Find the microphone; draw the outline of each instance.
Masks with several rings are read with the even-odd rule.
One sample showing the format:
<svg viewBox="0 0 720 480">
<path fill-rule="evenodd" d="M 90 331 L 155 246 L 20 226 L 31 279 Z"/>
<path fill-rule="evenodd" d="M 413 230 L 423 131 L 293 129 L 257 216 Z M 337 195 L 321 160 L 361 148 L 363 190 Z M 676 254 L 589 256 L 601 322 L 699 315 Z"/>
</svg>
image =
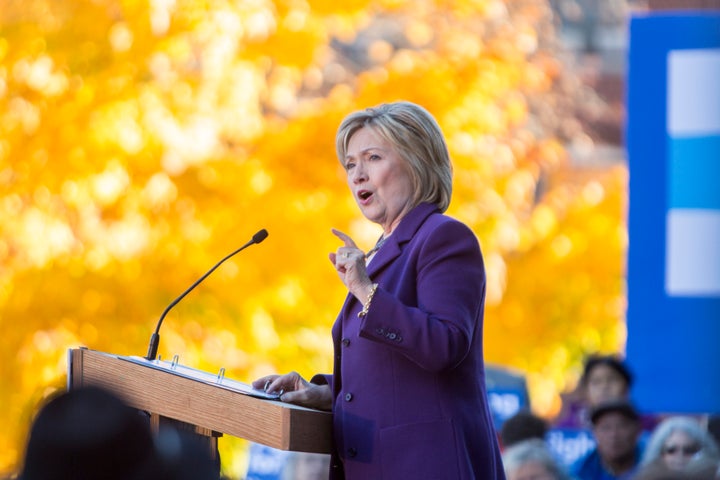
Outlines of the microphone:
<svg viewBox="0 0 720 480">
<path fill-rule="evenodd" d="M 151 361 L 156 359 L 160 338 L 159 331 L 163 321 L 169 310 L 173 307 L 200 283 L 214 271 L 224 262 L 228 259 L 251 245 L 260 243 L 268 237 L 268 233 L 264 228 L 255 234 L 247 243 L 225 257 L 216 264 L 170 304 L 163 312 L 158 322 L 155 330 L 151 337 L 146 358 Z"/>
</svg>

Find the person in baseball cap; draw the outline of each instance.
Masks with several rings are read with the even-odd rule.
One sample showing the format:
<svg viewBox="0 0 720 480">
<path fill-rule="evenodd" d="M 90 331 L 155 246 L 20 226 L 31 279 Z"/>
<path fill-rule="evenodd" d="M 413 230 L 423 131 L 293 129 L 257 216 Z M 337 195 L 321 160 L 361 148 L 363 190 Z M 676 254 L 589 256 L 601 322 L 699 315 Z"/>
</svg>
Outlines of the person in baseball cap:
<svg viewBox="0 0 720 480">
<path fill-rule="evenodd" d="M 591 410 L 590 415 L 592 430 L 597 446 L 574 464 L 570 471 L 580 480 L 622 480 L 631 478 L 636 471 L 642 453 L 639 442 L 641 431 L 640 416 L 632 404 L 625 400 L 612 400 L 599 404 Z"/>
<path fill-rule="evenodd" d="M 595 426 L 600 419 L 606 414 L 615 412 L 621 414 L 626 418 L 633 421 L 639 421 L 640 417 L 639 415 L 631 403 L 625 400 L 614 400 L 601 403 L 591 410 L 590 415 L 590 419 L 593 426 Z"/>
</svg>

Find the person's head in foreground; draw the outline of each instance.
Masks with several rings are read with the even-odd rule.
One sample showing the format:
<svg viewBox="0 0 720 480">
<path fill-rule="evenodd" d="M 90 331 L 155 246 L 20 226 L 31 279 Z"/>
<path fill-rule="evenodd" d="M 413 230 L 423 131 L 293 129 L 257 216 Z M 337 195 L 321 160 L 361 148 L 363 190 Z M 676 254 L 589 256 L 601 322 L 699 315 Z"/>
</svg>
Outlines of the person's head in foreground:
<svg viewBox="0 0 720 480">
<path fill-rule="evenodd" d="M 50 398 L 42 407 L 33 422 L 26 448 L 23 469 L 20 476 L 21 480 L 47 480 L 58 479 L 89 480 L 100 479 L 135 480 L 156 478 L 160 472 L 148 420 L 136 410 L 131 408 L 112 393 L 96 387 L 86 387 L 60 393 Z"/>
</svg>

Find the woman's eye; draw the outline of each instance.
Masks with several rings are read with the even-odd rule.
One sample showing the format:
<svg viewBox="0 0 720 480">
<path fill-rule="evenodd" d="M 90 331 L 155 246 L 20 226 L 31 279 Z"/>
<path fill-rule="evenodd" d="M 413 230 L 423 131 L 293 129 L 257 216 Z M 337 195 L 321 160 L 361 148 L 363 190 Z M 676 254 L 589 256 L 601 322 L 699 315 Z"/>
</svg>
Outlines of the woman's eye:
<svg viewBox="0 0 720 480">
<path fill-rule="evenodd" d="M 371 154 L 369 157 L 370 160 L 376 160 L 380 159 L 380 156 L 376 154 Z"/>
<path fill-rule="evenodd" d="M 351 162 L 349 162 L 345 164 L 345 169 L 348 170 L 349 170 L 355 166 L 355 163 Z"/>
</svg>

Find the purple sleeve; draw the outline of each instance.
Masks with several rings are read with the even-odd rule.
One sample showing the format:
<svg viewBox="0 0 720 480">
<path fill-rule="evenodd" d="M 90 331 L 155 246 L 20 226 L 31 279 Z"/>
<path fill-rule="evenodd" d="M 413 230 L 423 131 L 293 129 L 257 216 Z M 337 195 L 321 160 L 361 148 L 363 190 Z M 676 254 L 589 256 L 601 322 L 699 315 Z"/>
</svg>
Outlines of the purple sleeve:
<svg viewBox="0 0 720 480">
<path fill-rule="evenodd" d="M 483 261 L 476 237 L 468 227 L 457 221 L 440 223 L 410 248 L 408 264 L 414 273 L 413 278 L 404 278 L 405 285 L 394 286 L 403 292 L 413 291 L 417 301 L 414 305 L 405 304 L 398 300 L 398 296 L 383 288 L 382 281 L 374 296 L 368 313 L 363 319 L 360 329 L 361 336 L 399 350 L 408 358 L 428 371 L 439 371 L 455 367 L 466 357 L 476 335 L 482 335 L 482 324 L 485 290 L 485 277 Z"/>
</svg>

